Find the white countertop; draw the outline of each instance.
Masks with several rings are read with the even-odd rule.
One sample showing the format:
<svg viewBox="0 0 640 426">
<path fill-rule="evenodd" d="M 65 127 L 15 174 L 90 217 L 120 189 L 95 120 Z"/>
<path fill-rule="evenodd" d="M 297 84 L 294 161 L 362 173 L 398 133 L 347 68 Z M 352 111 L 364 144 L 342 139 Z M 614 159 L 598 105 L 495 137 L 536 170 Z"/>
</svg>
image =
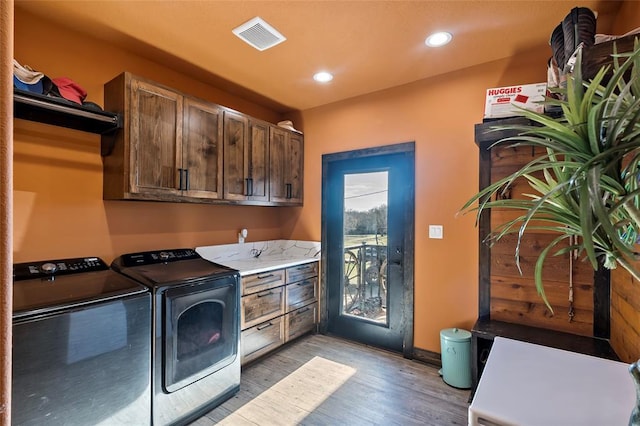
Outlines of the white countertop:
<svg viewBox="0 0 640 426">
<path fill-rule="evenodd" d="M 240 275 L 244 276 L 264 272 L 269 270 L 280 269 L 320 260 L 321 242 L 292 240 L 268 240 L 270 241 L 248 242 L 237 244 L 217 245 L 197 247 L 196 252 L 205 259 L 240 271 Z"/>
<path fill-rule="evenodd" d="M 635 403 L 635 389 L 627 364 L 619 362 L 500 337 L 496 337 L 472 402 L 469 408 L 469 425 L 481 425 L 483 418 L 496 425 L 541 426 L 616 426 L 626 426 Z"/>
</svg>

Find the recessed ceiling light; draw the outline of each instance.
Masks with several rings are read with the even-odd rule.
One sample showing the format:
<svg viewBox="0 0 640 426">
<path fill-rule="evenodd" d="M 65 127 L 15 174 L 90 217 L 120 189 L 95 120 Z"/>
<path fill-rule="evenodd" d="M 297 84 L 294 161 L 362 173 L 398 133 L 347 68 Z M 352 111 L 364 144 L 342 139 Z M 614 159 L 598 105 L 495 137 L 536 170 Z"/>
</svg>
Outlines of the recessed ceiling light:
<svg viewBox="0 0 640 426">
<path fill-rule="evenodd" d="M 437 47 L 442 46 L 450 42 L 452 38 L 451 34 L 447 32 L 437 32 L 428 36 L 425 41 L 425 45 L 432 47 Z"/>
<path fill-rule="evenodd" d="M 314 80 L 321 83 L 325 83 L 330 81 L 334 78 L 332 74 L 328 72 L 323 71 L 315 74 L 313 77 Z"/>
</svg>

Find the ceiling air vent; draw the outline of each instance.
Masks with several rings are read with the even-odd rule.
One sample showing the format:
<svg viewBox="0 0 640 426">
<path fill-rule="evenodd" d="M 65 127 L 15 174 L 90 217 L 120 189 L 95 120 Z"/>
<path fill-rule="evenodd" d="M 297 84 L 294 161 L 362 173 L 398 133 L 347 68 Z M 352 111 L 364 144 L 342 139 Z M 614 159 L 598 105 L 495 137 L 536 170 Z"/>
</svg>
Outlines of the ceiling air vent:
<svg viewBox="0 0 640 426">
<path fill-rule="evenodd" d="M 261 52 L 276 45 L 286 40 L 286 38 L 270 25 L 259 17 L 256 17 L 234 29 L 233 33 L 241 39 Z"/>
</svg>

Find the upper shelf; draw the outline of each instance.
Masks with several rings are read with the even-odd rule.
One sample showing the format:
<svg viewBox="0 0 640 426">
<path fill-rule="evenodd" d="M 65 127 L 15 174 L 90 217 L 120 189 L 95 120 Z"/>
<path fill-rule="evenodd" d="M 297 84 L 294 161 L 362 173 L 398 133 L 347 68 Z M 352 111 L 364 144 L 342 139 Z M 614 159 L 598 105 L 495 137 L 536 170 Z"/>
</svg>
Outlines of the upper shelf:
<svg viewBox="0 0 640 426">
<path fill-rule="evenodd" d="M 122 120 L 119 114 L 88 109 L 81 106 L 68 103 L 64 100 L 54 98 L 14 88 L 14 117 L 27 120 L 39 122 L 99 134 L 109 133 L 122 127 Z"/>
</svg>

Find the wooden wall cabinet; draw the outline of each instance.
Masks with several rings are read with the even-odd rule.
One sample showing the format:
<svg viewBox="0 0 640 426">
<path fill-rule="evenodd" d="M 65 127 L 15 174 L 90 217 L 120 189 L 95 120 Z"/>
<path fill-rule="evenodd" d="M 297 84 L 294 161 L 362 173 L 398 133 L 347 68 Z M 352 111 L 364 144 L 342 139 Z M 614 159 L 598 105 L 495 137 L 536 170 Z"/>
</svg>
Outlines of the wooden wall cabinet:
<svg viewBox="0 0 640 426">
<path fill-rule="evenodd" d="M 282 269 L 278 269 L 242 277 L 241 322 L 241 361 L 243 365 L 275 349 L 288 341 L 314 330 L 318 321 L 318 292 L 319 288 L 318 271 L 318 262 L 313 262 Z"/>
<path fill-rule="evenodd" d="M 303 148 L 303 135 L 273 126 L 270 129 L 270 139 L 269 143 L 270 155 L 269 163 L 270 185 L 270 201 L 278 203 L 293 205 L 302 205 L 303 201 L 303 169 L 304 165 Z"/>
<path fill-rule="evenodd" d="M 239 201 L 256 201 L 269 202 L 268 185 L 269 131 L 269 124 L 261 121 L 250 118 L 242 114 L 225 111 L 224 118 L 224 199 Z"/>
<path fill-rule="evenodd" d="M 104 181 L 102 198 L 120 200 L 142 200 L 263 205 L 302 205 L 303 153 L 303 135 L 281 128 L 218 105 L 189 96 L 167 87 L 127 73 L 123 73 L 105 85 L 105 109 L 123 116 L 123 129 L 113 134 L 102 135 Z"/>
<path fill-rule="evenodd" d="M 123 73 L 105 85 L 105 108 L 121 113 L 124 118 L 123 130 L 113 136 L 103 136 L 103 144 L 113 143 L 113 152 L 103 158 L 104 174 L 103 194 L 105 199 L 135 199 L 165 201 L 181 201 L 186 198 L 199 199 L 220 199 L 222 195 L 222 110 L 214 105 L 185 96 L 178 92 L 127 73 Z"/>
</svg>

